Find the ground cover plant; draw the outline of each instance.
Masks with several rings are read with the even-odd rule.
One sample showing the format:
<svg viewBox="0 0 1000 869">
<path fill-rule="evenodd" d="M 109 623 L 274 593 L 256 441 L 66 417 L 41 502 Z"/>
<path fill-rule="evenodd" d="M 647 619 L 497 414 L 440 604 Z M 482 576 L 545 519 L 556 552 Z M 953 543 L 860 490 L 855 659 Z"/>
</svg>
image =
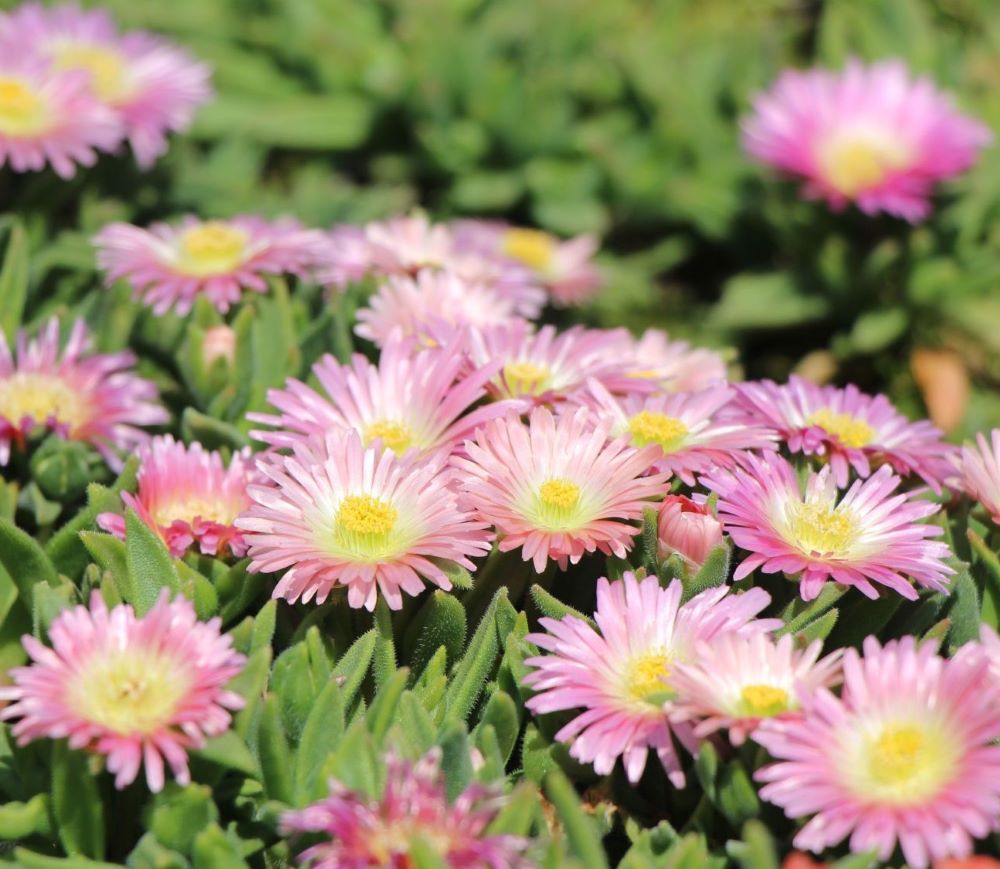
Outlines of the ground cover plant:
<svg viewBox="0 0 1000 869">
<path fill-rule="evenodd" d="M 994 866 L 1000 853 L 1000 442 L 994 288 L 999 271 L 996 55 L 1000 18 L 989 3 L 570 3 L 178 1 L 170 4 L 2 5 L 0 42 L 0 861 L 30 867 L 423 867 Z"/>
</svg>

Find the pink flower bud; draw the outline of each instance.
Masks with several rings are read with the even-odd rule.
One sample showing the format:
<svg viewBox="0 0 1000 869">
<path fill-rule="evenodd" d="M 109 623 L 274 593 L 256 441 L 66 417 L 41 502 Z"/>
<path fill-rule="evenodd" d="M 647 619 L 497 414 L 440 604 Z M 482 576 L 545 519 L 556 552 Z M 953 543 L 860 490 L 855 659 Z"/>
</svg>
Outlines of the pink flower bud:
<svg viewBox="0 0 1000 869">
<path fill-rule="evenodd" d="M 223 325 L 207 328 L 204 334 L 202 349 L 204 363 L 207 368 L 211 367 L 217 359 L 225 359 L 228 364 L 232 365 L 235 359 L 236 337 L 235 332 L 230 327 Z"/>
<path fill-rule="evenodd" d="M 700 567 L 713 549 L 723 542 L 722 525 L 707 507 L 698 504 L 685 496 L 666 496 L 659 512 L 658 531 L 661 558 L 677 553 L 694 567 Z"/>
</svg>

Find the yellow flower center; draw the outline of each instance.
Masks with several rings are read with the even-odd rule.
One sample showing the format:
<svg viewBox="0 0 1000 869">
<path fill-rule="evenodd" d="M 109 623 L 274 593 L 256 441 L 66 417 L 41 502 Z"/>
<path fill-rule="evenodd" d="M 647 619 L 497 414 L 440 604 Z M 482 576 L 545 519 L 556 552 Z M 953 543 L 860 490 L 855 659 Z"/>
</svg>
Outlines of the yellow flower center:
<svg viewBox="0 0 1000 869">
<path fill-rule="evenodd" d="M 42 132 L 49 126 L 49 118 L 46 103 L 41 95 L 24 82 L 16 78 L 0 76 L 0 133 L 15 136 L 31 136 Z"/>
<path fill-rule="evenodd" d="M 334 540 L 338 547 L 355 557 L 364 560 L 379 560 L 392 553 L 392 533 L 396 526 L 398 511 L 390 502 L 368 495 L 349 495 L 342 500 L 334 521 Z"/>
<path fill-rule="evenodd" d="M 54 62 L 57 69 L 64 70 L 82 70 L 89 73 L 94 91 L 101 101 L 114 105 L 127 101 L 133 92 L 133 85 L 126 73 L 126 63 L 121 54 L 105 47 L 91 44 L 69 42 L 57 47 L 54 52 Z"/>
<path fill-rule="evenodd" d="M 679 419 L 658 412 L 643 410 L 631 417 L 628 424 L 628 431 L 635 445 L 642 446 L 653 444 L 660 446 L 663 451 L 669 453 L 681 445 L 689 431 L 686 425 Z"/>
<path fill-rule="evenodd" d="M 174 659 L 154 649 L 131 649 L 104 653 L 82 667 L 76 678 L 70 681 L 68 700 L 70 707 L 81 717 L 105 727 L 118 734 L 148 734 L 168 725 L 190 686 L 190 681 Z"/>
<path fill-rule="evenodd" d="M 632 661 L 629 667 L 626 683 L 626 694 L 629 700 L 637 702 L 655 702 L 652 698 L 668 693 L 672 690 L 664 681 L 669 675 L 669 658 L 663 652 L 655 652 L 638 657 Z"/>
<path fill-rule="evenodd" d="M 871 799 L 898 804 L 905 804 L 923 801 L 939 791 L 954 774 L 956 756 L 946 734 L 928 733 L 924 728 L 908 725 L 889 725 L 866 744 L 862 773 L 857 784 Z"/>
<path fill-rule="evenodd" d="M 873 428 L 865 422 L 845 413 L 835 413 L 829 409 L 825 408 L 815 412 L 808 417 L 807 422 L 811 425 L 817 426 L 838 439 L 841 443 L 850 448 L 861 448 L 872 442 L 876 434 Z"/>
<path fill-rule="evenodd" d="M 38 422 L 45 422 L 51 418 L 67 426 L 71 435 L 89 420 L 90 416 L 86 402 L 87 396 L 73 389 L 59 377 L 35 372 L 22 372 L 0 381 L 0 416 L 16 424 L 26 417 Z"/>
<path fill-rule="evenodd" d="M 238 514 L 239 510 L 234 510 L 233 505 L 225 503 L 220 500 L 210 500 L 205 497 L 192 496 L 186 499 L 168 501 L 151 511 L 154 522 L 163 527 L 168 527 L 175 521 L 183 521 L 191 524 L 198 518 L 227 525 L 232 523 Z"/>
<path fill-rule="evenodd" d="M 566 531 L 580 526 L 583 520 L 580 514 L 581 490 L 577 484 L 563 478 L 554 478 L 541 483 L 534 500 L 531 519 L 540 527 L 552 531 Z"/>
<path fill-rule="evenodd" d="M 789 542 L 796 546 L 805 554 L 838 558 L 847 556 L 858 535 L 857 523 L 849 511 L 839 510 L 827 503 L 819 501 L 812 501 L 792 506 L 789 527 Z"/>
<path fill-rule="evenodd" d="M 871 138 L 846 138 L 829 142 L 820 153 L 819 164 L 827 183 L 846 197 L 853 197 L 882 183 L 891 172 L 907 165 L 909 158 L 908 151 L 889 138 L 876 140 Z"/>
<path fill-rule="evenodd" d="M 789 694 L 783 689 L 775 686 L 759 684 L 752 684 L 744 687 L 740 694 L 743 713 L 750 717 L 761 718 L 772 717 L 788 710 L 789 706 Z"/>
<path fill-rule="evenodd" d="M 183 272 L 192 276 L 201 277 L 228 273 L 240 266 L 244 261 L 248 239 L 246 233 L 221 221 L 209 221 L 198 226 L 188 229 L 182 233 L 179 246 L 179 267 Z"/>
<path fill-rule="evenodd" d="M 547 271 L 551 266 L 556 247 L 556 240 L 549 234 L 539 230 L 523 228 L 511 228 L 505 233 L 501 245 L 502 252 L 506 255 L 523 263 L 535 270 L 541 272 Z"/>
<path fill-rule="evenodd" d="M 370 444 L 377 439 L 381 439 L 384 447 L 398 454 L 404 453 L 413 443 L 413 438 L 410 429 L 402 423 L 389 420 L 379 420 L 366 427 L 364 431 L 364 439 L 366 446 Z"/>
<path fill-rule="evenodd" d="M 502 370 L 502 377 L 510 394 L 515 396 L 526 395 L 537 395 L 544 391 L 551 374 L 549 368 L 530 362 L 524 361 L 522 362 L 512 362 L 505 365 Z"/>
</svg>

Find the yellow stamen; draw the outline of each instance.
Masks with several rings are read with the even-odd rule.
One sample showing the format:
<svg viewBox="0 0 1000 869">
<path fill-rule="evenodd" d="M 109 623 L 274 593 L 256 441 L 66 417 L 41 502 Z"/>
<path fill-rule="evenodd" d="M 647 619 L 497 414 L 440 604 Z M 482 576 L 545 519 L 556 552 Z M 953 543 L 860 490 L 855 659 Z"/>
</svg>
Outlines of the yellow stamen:
<svg viewBox="0 0 1000 869">
<path fill-rule="evenodd" d="M 388 449 L 398 454 L 404 453 L 413 443 L 413 437 L 409 428 L 402 423 L 389 420 L 377 420 L 364 429 L 364 439 L 366 446 L 370 444 L 377 439 L 381 439 L 384 446 Z"/>
<path fill-rule="evenodd" d="M 56 376 L 31 372 L 22 372 L 0 381 L 0 416 L 16 424 L 26 417 L 38 422 L 45 422 L 51 418 L 67 426 L 71 435 L 91 418 L 86 401 L 87 397 Z"/>
<path fill-rule="evenodd" d="M 629 700 L 640 702 L 652 702 L 651 698 L 670 692 L 670 688 L 664 681 L 669 675 L 669 659 L 663 652 L 654 652 L 634 659 L 629 665 L 626 686 L 626 693 Z"/>
<path fill-rule="evenodd" d="M 542 483 L 537 492 L 530 510 L 531 519 L 540 527 L 552 531 L 564 531 L 579 527 L 584 522 L 580 514 L 581 490 L 577 484 L 563 478 L 553 478 Z"/>
<path fill-rule="evenodd" d="M 126 73 L 126 62 L 119 53 L 111 49 L 96 45 L 70 42 L 57 47 L 54 54 L 55 68 L 62 70 L 83 70 L 89 73 L 94 90 L 101 101 L 115 105 L 125 102 L 132 95 L 133 87 Z"/>
<path fill-rule="evenodd" d="M 909 153 L 897 143 L 889 139 L 877 140 L 866 138 L 848 138 L 830 141 L 820 153 L 820 168 L 827 182 L 846 197 L 853 197 L 882 183 L 894 170 L 904 167 L 909 161 Z"/>
<path fill-rule="evenodd" d="M 789 707 L 789 697 L 787 691 L 776 686 L 759 684 L 751 684 L 744 687 L 741 692 L 742 707 L 746 715 L 757 718 L 771 717 L 786 711 Z"/>
<path fill-rule="evenodd" d="M 192 523 L 197 519 L 214 522 L 227 525 L 232 523 L 240 511 L 238 507 L 234 510 L 232 505 L 219 500 L 210 500 L 205 497 L 191 497 L 191 498 L 168 501 L 155 507 L 151 512 L 154 522 L 163 527 L 168 527 L 175 521 L 180 521 Z"/>
<path fill-rule="evenodd" d="M 510 394 L 515 396 L 526 395 L 536 395 L 544 392 L 552 372 L 548 368 L 531 362 L 524 361 L 522 362 L 512 362 L 505 365 L 502 370 L 502 378 Z"/>
<path fill-rule="evenodd" d="M 0 132 L 12 136 L 31 136 L 42 132 L 49 126 L 49 120 L 47 107 L 42 96 L 23 81 L 12 77 L 0 77 Z"/>
<path fill-rule="evenodd" d="M 805 554 L 833 557 L 846 557 L 858 534 L 857 522 L 849 511 L 836 509 L 833 505 L 820 501 L 810 501 L 800 504 L 791 505 L 788 528 L 789 532 L 788 540 Z"/>
<path fill-rule="evenodd" d="M 199 226 L 190 228 L 182 233 L 179 246 L 179 269 L 185 273 L 194 276 L 201 277 L 229 273 L 242 264 L 245 258 L 248 239 L 246 233 L 239 229 L 220 221 L 208 221 Z"/>
<path fill-rule="evenodd" d="M 334 521 L 334 540 L 339 548 L 362 560 L 378 560 L 388 555 L 392 549 L 392 534 L 398 518 L 398 510 L 388 501 L 368 495 L 349 495 L 342 500 Z"/>
<path fill-rule="evenodd" d="M 818 426 L 828 433 L 834 436 L 849 448 L 861 448 L 872 442 L 875 436 L 875 430 L 865 422 L 845 413 L 835 413 L 829 409 L 825 408 L 815 412 L 808 417 L 807 422 L 812 425 Z"/>
<path fill-rule="evenodd" d="M 644 446 L 655 444 L 661 447 L 664 452 L 671 452 L 681 445 L 689 431 L 687 427 L 680 419 L 658 412 L 643 410 L 631 417 L 628 424 L 628 430 L 635 445 Z"/>
<path fill-rule="evenodd" d="M 898 804 L 908 804 L 923 801 L 937 793 L 953 777 L 957 755 L 947 732 L 929 732 L 924 728 L 910 724 L 894 724 L 886 727 L 864 745 L 856 782 L 858 789 L 867 798 Z"/>
<path fill-rule="evenodd" d="M 539 230 L 522 228 L 511 228 L 505 233 L 501 244 L 502 252 L 509 257 L 519 260 L 535 270 L 541 272 L 547 271 L 551 266 L 556 247 L 556 241 L 554 237 L 545 232 Z"/>
</svg>

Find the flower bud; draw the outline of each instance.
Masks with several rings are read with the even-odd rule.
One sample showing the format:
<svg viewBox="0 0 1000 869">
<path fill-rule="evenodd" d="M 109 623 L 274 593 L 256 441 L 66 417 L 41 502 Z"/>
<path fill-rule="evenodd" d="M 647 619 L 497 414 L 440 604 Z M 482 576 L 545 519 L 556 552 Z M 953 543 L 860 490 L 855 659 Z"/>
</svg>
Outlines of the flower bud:
<svg viewBox="0 0 1000 869">
<path fill-rule="evenodd" d="M 82 442 L 66 440 L 57 436 L 49 436 L 39 447 L 32 456 L 30 465 L 33 479 L 46 497 L 59 500 L 65 500 L 81 496 L 94 476 L 92 461 L 95 454 L 91 448 Z"/>
<path fill-rule="evenodd" d="M 671 495 L 666 497 L 659 511 L 658 530 L 660 556 L 665 558 L 674 553 L 678 554 L 694 567 L 701 567 L 712 550 L 723 542 L 722 525 L 706 506 L 698 504 L 687 497 Z"/>
<path fill-rule="evenodd" d="M 205 329 L 202 346 L 203 361 L 206 369 L 210 369 L 218 359 L 224 359 L 229 366 L 234 365 L 236 344 L 236 335 L 233 329 L 225 325 L 219 325 Z"/>
</svg>

